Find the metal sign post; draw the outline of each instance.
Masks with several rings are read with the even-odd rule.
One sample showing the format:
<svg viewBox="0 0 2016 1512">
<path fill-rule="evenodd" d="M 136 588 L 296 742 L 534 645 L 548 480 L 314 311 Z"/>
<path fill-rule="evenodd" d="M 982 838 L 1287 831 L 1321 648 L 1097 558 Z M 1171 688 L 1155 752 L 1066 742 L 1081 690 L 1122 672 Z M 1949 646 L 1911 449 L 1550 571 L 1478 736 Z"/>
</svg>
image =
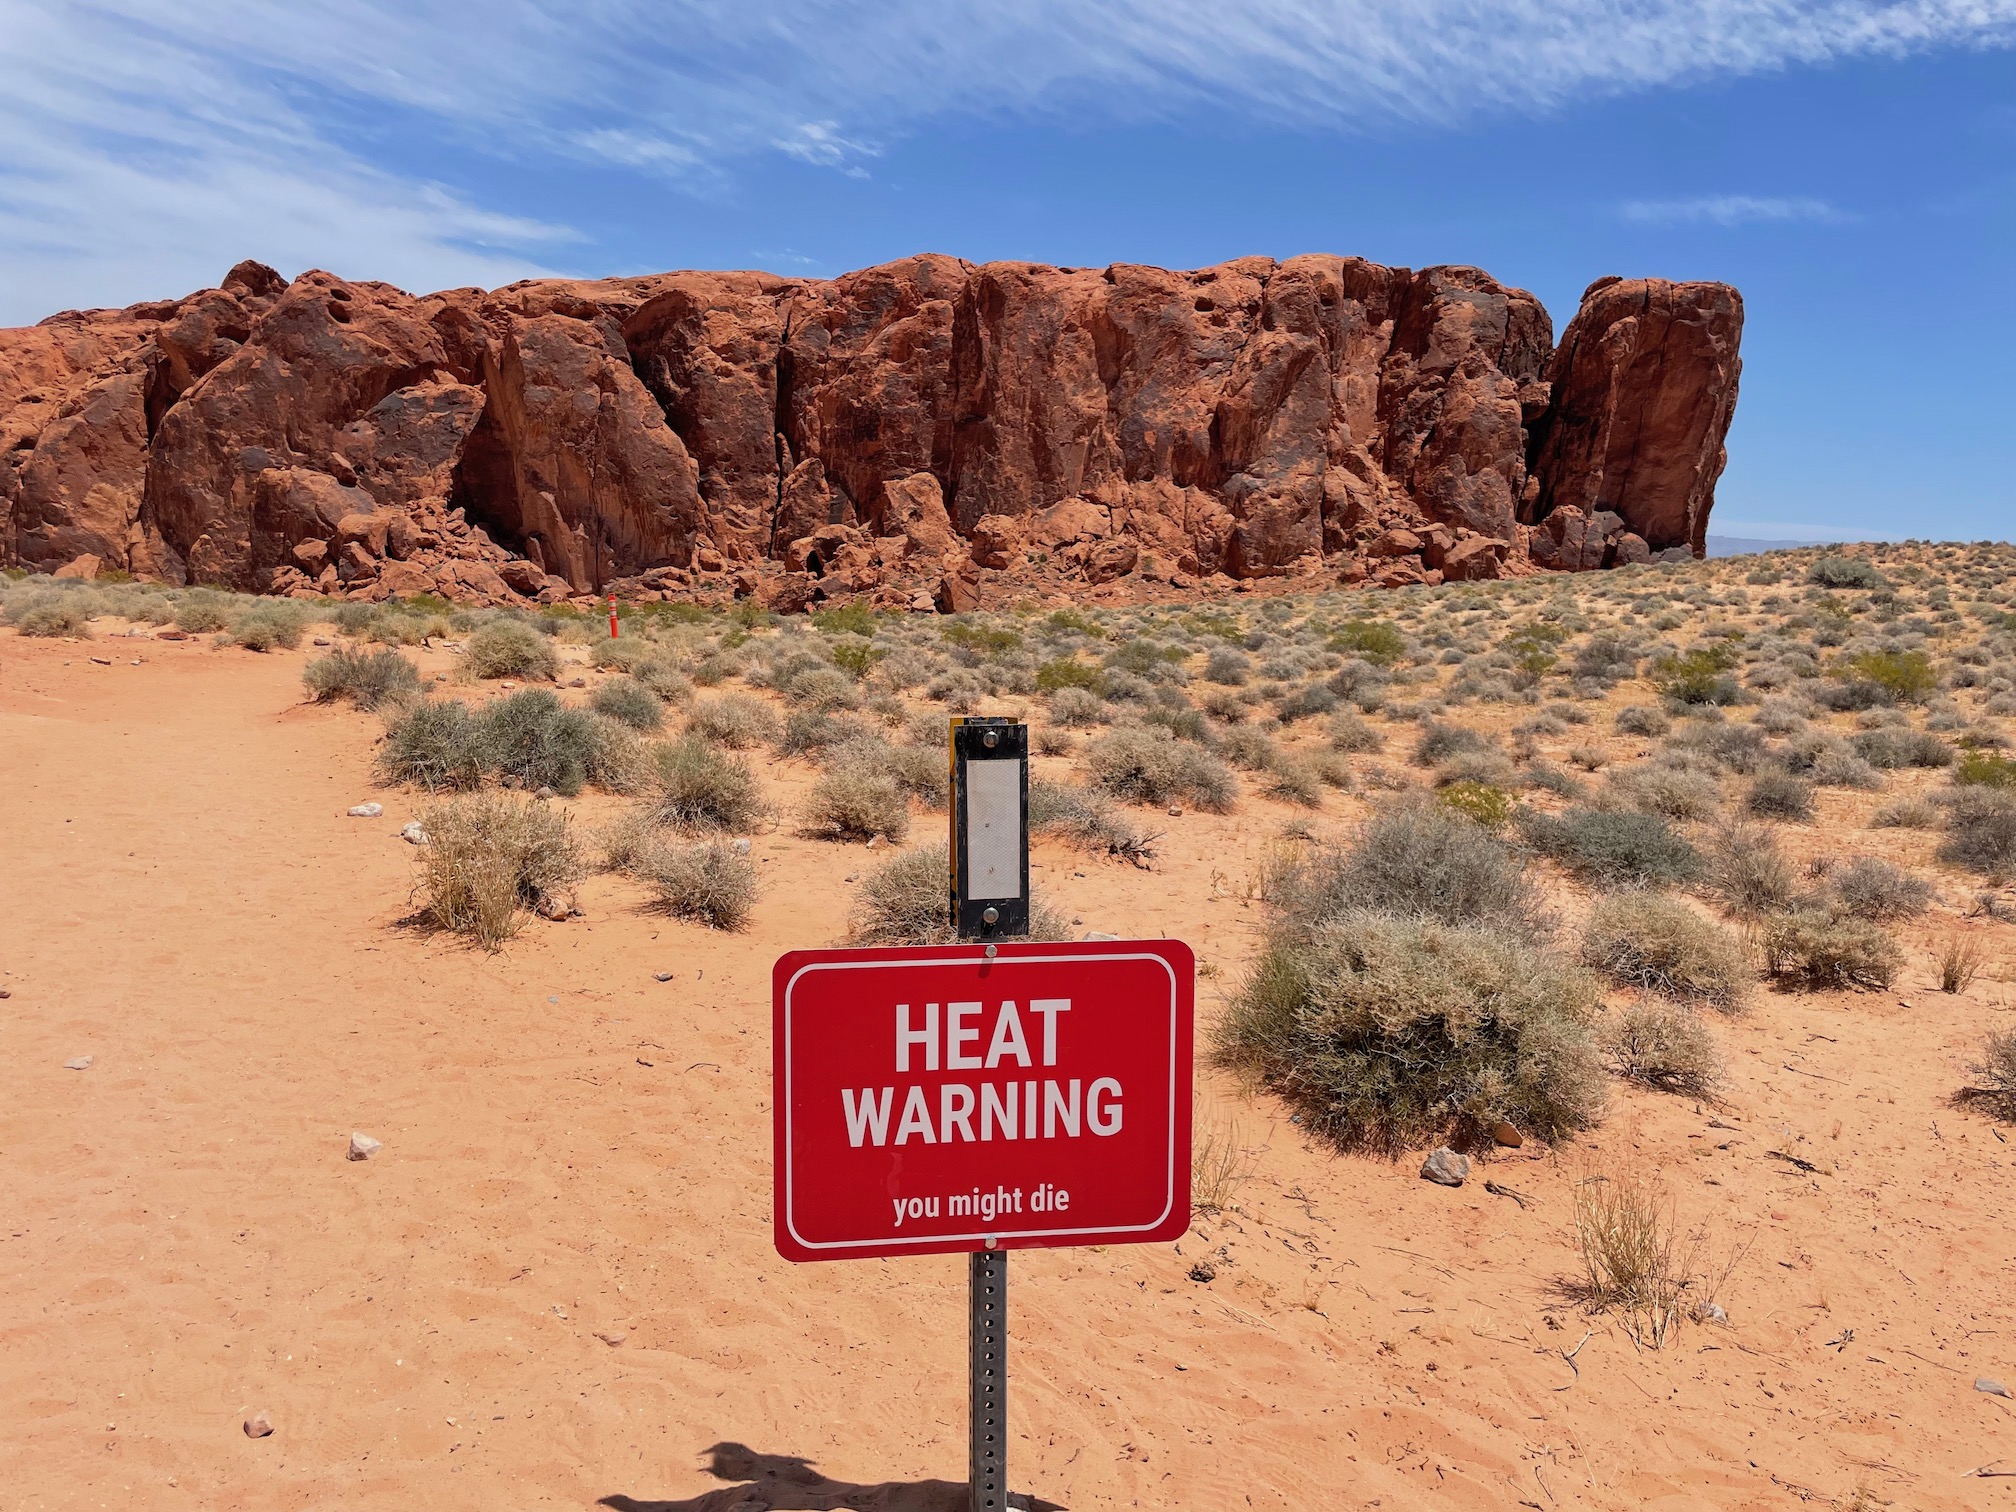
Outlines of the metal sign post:
<svg viewBox="0 0 2016 1512">
<path fill-rule="evenodd" d="M 1002 718 L 955 718 L 951 720 L 950 919 L 962 940 L 1027 936 L 1029 918 L 1029 847 L 1027 813 L 1028 727 Z M 1005 1512 L 1008 1502 L 1006 1471 L 1007 1403 L 1007 1255 L 989 1240 L 989 1251 L 969 1254 L 969 1482 L 973 1512 Z"/>
</svg>

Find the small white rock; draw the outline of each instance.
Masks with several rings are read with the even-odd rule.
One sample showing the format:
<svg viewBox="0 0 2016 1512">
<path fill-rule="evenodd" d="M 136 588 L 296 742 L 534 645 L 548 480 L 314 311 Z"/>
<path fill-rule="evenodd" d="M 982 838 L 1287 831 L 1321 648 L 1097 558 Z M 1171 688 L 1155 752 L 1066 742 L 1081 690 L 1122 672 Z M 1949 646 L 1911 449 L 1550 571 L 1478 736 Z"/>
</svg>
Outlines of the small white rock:
<svg viewBox="0 0 2016 1512">
<path fill-rule="evenodd" d="M 1421 1179 L 1450 1187 L 1460 1187 L 1470 1173 L 1470 1163 L 1467 1157 L 1457 1153 L 1445 1146 L 1437 1149 L 1428 1156 L 1420 1172 Z"/>
<path fill-rule="evenodd" d="M 1111 942 L 1118 941 L 1120 936 L 1116 934 L 1096 931 L 1088 931 L 1083 937 L 1084 942 Z"/>
<path fill-rule="evenodd" d="M 733 850 L 739 854 L 746 854 L 750 853 L 752 841 L 748 838 L 737 838 L 732 843 Z"/>
<path fill-rule="evenodd" d="M 383 805 L 373 800 L 350 807 L 347 811 L 348 817 L 371 818 L 383 816 Z"/>
<path fill-rule="evenodd" d="M 94 1058 L 88 1055 L 73 1058 L 64 1062 L 64 1068 L 77 1071 L 89 1070 L 94 1062 Z"/>
<path fill-rule="evenodd" d="M 354 1161 L 368 1160 L 382 1149 L 382 1141 L 361 1132 L 352 1132 L 347 1153 L 347 1159 Z"/>
<path fill-rule="evenodd" d="M 429 837 L 425 829 L 417 819 L 409 822 L 399 832 L 400 837 L 409 843 L 418 846 L 423 846 L 429 844 Z"/>
</svg>

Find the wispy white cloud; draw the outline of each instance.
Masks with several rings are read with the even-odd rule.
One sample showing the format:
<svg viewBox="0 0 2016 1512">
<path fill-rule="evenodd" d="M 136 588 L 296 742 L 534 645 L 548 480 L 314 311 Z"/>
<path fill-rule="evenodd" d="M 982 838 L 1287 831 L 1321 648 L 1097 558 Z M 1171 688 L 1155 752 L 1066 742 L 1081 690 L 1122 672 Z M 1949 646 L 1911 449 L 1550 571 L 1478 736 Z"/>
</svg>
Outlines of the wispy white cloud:
<svg viewBox="0 0 2016 1512">
<path fill-rule="evenodd" d="M 948 119 L 1017 116 L 1081 121 L 1237 117 L 1297 125 L 1440 124 L 1698 79 L 1948 46 L 1993 47 L 2016 41 L 2016 0 L 1243 0 L 767 0 L 492 0 L 477 9 L 415 0 L 326 0 L 286 6 L 250 0 L 0 0 L 0 320 L 16 319 L 69 297 L 129 298 L 215 277 L 219 261 L 249 250 L 283 265 L 342 263 L 422 285 L 517 276 L 533 268 L 559 233 L 402 177 L 399 145 L 346 124 L 397 122 L 438 149 L 545 166 L 576 160 L 702 187 L 769 153 L 857 175 L 882 146 Z"/>
<path fill-rule="evenodd" d="M 1679 199 L 1628 201 L 1619 206 L 1619 214 L 1628 221 L 1657 226 L 1700 224 L 1733 227 L 1754 223 L 1809 222 L 1831 224 L 1842 223 L 1852 218 L 1823 199 L 1800 197 L 1762 197 L 1746 195 L 1718 195 Z"/>
</svg>

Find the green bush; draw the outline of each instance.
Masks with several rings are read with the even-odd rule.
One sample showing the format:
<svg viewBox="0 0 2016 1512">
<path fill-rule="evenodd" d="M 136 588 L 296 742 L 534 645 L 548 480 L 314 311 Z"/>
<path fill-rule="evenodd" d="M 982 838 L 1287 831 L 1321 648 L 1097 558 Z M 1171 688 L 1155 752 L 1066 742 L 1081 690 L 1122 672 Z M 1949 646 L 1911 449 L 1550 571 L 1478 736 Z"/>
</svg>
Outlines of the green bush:
<svg viewBox="0 0 2016 1512">
<path fill-rule="evenodd" d="M 208 590 L 199 589 L 190 592 L 176 604 L 174 622 L 179 629 L 194 634 L 224 630 L 230 622 L 232 601 L 228 596 Z"/>
<path fill-rule="evenodd" d="M 464 664 L 471 675 L 481 679 L 516 678 L 552 679 L 558 669 L 558 661 L 550 639 L 531 625 L 519 620 L 500 618 L 483 623 L 468 638 Z"/>
<path fill-rule="evenodd" d="M 745 761 L 709 742 L 690 735 L 655 748 L 646 776 L 644 811 L 652 824 L 687 830 L 747 831 L 756 823 L 761 807 L 757 780 Z"/>
<path fill-rule="evenodd" d="M 1641 1002 L 1630 1005 L 1604 1030 L 1603 1046 L 1620 1075 L 1658 1090 L 1696 1098 L 1713 1098 L 1722 1083 L 1722 1059 L 1711 1032 L 1695 1011 L 1679 1003 Z"/>
<path fill-rule="evenodd" d="M 1491 831 L 1501 830 L 1510 822 L 1515 810 L 1515 803 L 1511 796 L 1501 788 L 1485 783 L 1468 780 L 1459 780 L 1437 788 L 1435 796 L 1437 802 Z"/>
<path fill-rule="evenodd" d="M 524 689 L 490 703 L 478 716 L 485 767 L 530 789 L 548 788 L 567 797 L 578 794 L 589 781 L 608 787 L 624 786 L 622 762 L 628 751 L 613 734 L 617 727 L 580 710 L 568 708 L 548 689 Z"/>
<path fill-rule="evenodd" d="M 812 624 L 819 631 L 830 636 L 849 635 L 871 639 L 877 631 L 878 621 L 874 611 L 864 604 L 852 603 L 814 611 L 809 617 Z"/>
<path fill-rule="evenodd" d="M 1661 816 L 1641 812 L 1570 808 L 1555 817 L 1529 811 L 1521 827 L 1528 842 L 1581 878 L 1605 886 L 1653 887 L 1676 884 L 1693 879 L 1701 870 L 1700 857 L 1692 845 Z"/>
<path fill-rule="evenodd" d="M 1684 705 L 1724 705 L 1738 702 L 1742 690 L 1728 671 L 1738 663 L 1739 651 L 1732 641 L 1719 641 L 1684 653 L 1667 653 L 1654 659 L 1650 675 L 1651 684 L 1664 696 Z"/>
<path fill-rule="evenodd" d="M 757 866 L 747 854 L 718 841 L 661 843 L 649 847 L 634 861 L 632 869 L 651 887 L 656 908 L 670 915 L 697 920 L 722 931 L 738 931 L 745 927 L 759 890 Z"/>
<path fill-rule="evenodd" d="M 1701 1004 L 1732 1013 L 1742 1006 L 1752 974 L 1739 941 L 1724 927 L 1703 917 L 1676 899 L 1644 894 L 1609 895 L 1597 900 L 1582 936 L 1582 961 L 1619 982 L 1688 1004 Z"/>
<path fill-rule="evenodd" d="M 73 589 L 22 593 L 9 596 L 2 618 L 26 637 L 53 638 L 69 637 L 89 638 L 89 619 L 98 609 L 96 597 L 88 592 Z"/>
<path fill-rule="evenodd" d="M 256 652 L 269 652 L 276 649 L 292 649 L 298 645 L 305 631 L 308 616 L 292 602 L 270 602 L 256 605 L 238 614 L 231 622 L 229 633 L 231 643 Z"/>
<path fill-rule="evenodd" d="M 1405 652 L 1405 639 L 1397 629 L 1383 621 L 1352 619 L 1337 627 L 1328 640 L 1328 649 L 1348 655 L 1355 656 L 1376 666 L 1387 667 L 1396 663 Z"/>
<path fill-rule="evenodd" d="M 389 648 L 364 653 L 340 648 L 328 656 L 309 661 L 303 671 L 303 683 L 314 702 L 329 702 L 345 697 L 361 709 L 373 709 L 390 700 L 418 695 L 420 675 L 415 664 Z"/>
<path fill-rule="evenodd" d="M 1313 929 L 1277 928 L 1220 1028 L 1220 1054 L 1295 1104 L 1310 1127 L 1340 1144 L 1400 1149 L 1445 1134 L 1477 1136 L 1503 1123 L 1550 1141 L 1593 1124 L 1602 1106 L 1604 1087 L 1594 1034 L 1601 999 L 1592 977 L 1514 934 L 1356 910 Z"/>
<path fill-rule="evenodd" d="M 1961 754 L 1951 778 L 1956 785 L 1992 788 L 2016 788 L 2016 760 L 1985 749 L 1968 749 Z"/>
<path fill-rule="evenodd" d="M 634 677 L 618 676 L 602 684 L 591 697 L 590 706 L 594 711 L 640 732 L 655 732 L 663 725 L 663 701 L 648 687 Z"/>
<path fill-rule="evenodd" d="M 1104 689 L 1105 677 L 1102 669 L 1069 657 L 1048 660 L 1037 668 L 1036 687 L 1040 692 L 1051 693 L 1068 688 L 1088 690 L 1097 693 Z"/>
<path fill-rule="evenodd" d="M 1767 970 L 1773 978 L 1792 989 L 1827 990 L 1854 988 L 1877 989 L 1889 987 L 1902 963 L 1902 951 L 1881 928 L 1865 921 L 1841 917 L 1822 909 L 1803 909 L 1767 920 L 1763 941 Z"/>
<path fill-rule="evenodd" d="M 1921 703 L 1939 684 L 1927 653 L 1919 650 L 1896 652 L 1871 650 L 1849 658 L 1831 674 L 1840 680 L 1866 683 L 1882 690 L 1888 698 L 1900 702 Z"/>
<path fill-rule="evenodd" d="M 1096 785 L 1127 801 L 1160 804 L 1185 799 L 1208 812 L 1229 812 L 1236 798 L 1237 786 L 1229 769 L 1214 756 L 1193 743 L 1174 739 L 1167 731 L 1147 726 L 1122 726 L 1092 740 L 1086 747 L 1086 766 Z"/>
<path fill-rule="evenodd" d="M 401 709 L 387 723 L 386 735 L 375 762 L 378 780 L 388 785 L 411 783 L 430 790 L 463 790 L 480 786 L 484 772 L 485 752 L 481 722 L 462 701 L 422 699 Z"/>
<path fill-rule="evenodd" d="M 522 923 L 522 910 L 555 898 L 581 876 L 582 859 L 564 813 L 543 803 L 485 794 L 449 800 L 424 808 L 418 817 L 430 840 L 421 850 L 420 918 L 438 928 L 466 934 L 493 951 L 515 933 Z"/>
<path fill-rule="evenodd" d="M 834 667 L 858 681 L 866 677 L 873 668 L 890 654 L 888 649 L 851 635 L 835 641 L 831 649 Z"/>
</svg>

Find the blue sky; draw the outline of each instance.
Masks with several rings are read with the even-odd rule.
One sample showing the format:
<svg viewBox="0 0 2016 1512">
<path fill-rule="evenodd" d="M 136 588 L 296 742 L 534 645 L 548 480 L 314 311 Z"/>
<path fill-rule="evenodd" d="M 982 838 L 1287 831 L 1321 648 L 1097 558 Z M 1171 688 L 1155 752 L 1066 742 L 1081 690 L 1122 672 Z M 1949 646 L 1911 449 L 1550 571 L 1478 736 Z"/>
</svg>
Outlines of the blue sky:
<svg viewBox="0 0 2016 1512">
<path fill-rule="evenodd" d="M 1713 529 L 1752 536 L 2010 536 L 2016 479 L 2016 0 L 1245 0 L 1011 0 L 790 0 L 762 3 L 320 0 L 312 9 L 236 0 L 58 5 L 0 1 L 0 323 L 188 291 L 244 256 L 426 289 L 551 271 L 595 275 L 684 267 L 751 267 L 820 276 L 921 250 L 1085 265 L 1123 259 L 1187 268 L 1239 255 L 1334 251 L 1410 265 L 1466 261 L 1540 294 L 1561 329 L 1588 281 L 1608 273 L 1727 279 L 1747 298 L 1744 386 Z"/>
</svg>

